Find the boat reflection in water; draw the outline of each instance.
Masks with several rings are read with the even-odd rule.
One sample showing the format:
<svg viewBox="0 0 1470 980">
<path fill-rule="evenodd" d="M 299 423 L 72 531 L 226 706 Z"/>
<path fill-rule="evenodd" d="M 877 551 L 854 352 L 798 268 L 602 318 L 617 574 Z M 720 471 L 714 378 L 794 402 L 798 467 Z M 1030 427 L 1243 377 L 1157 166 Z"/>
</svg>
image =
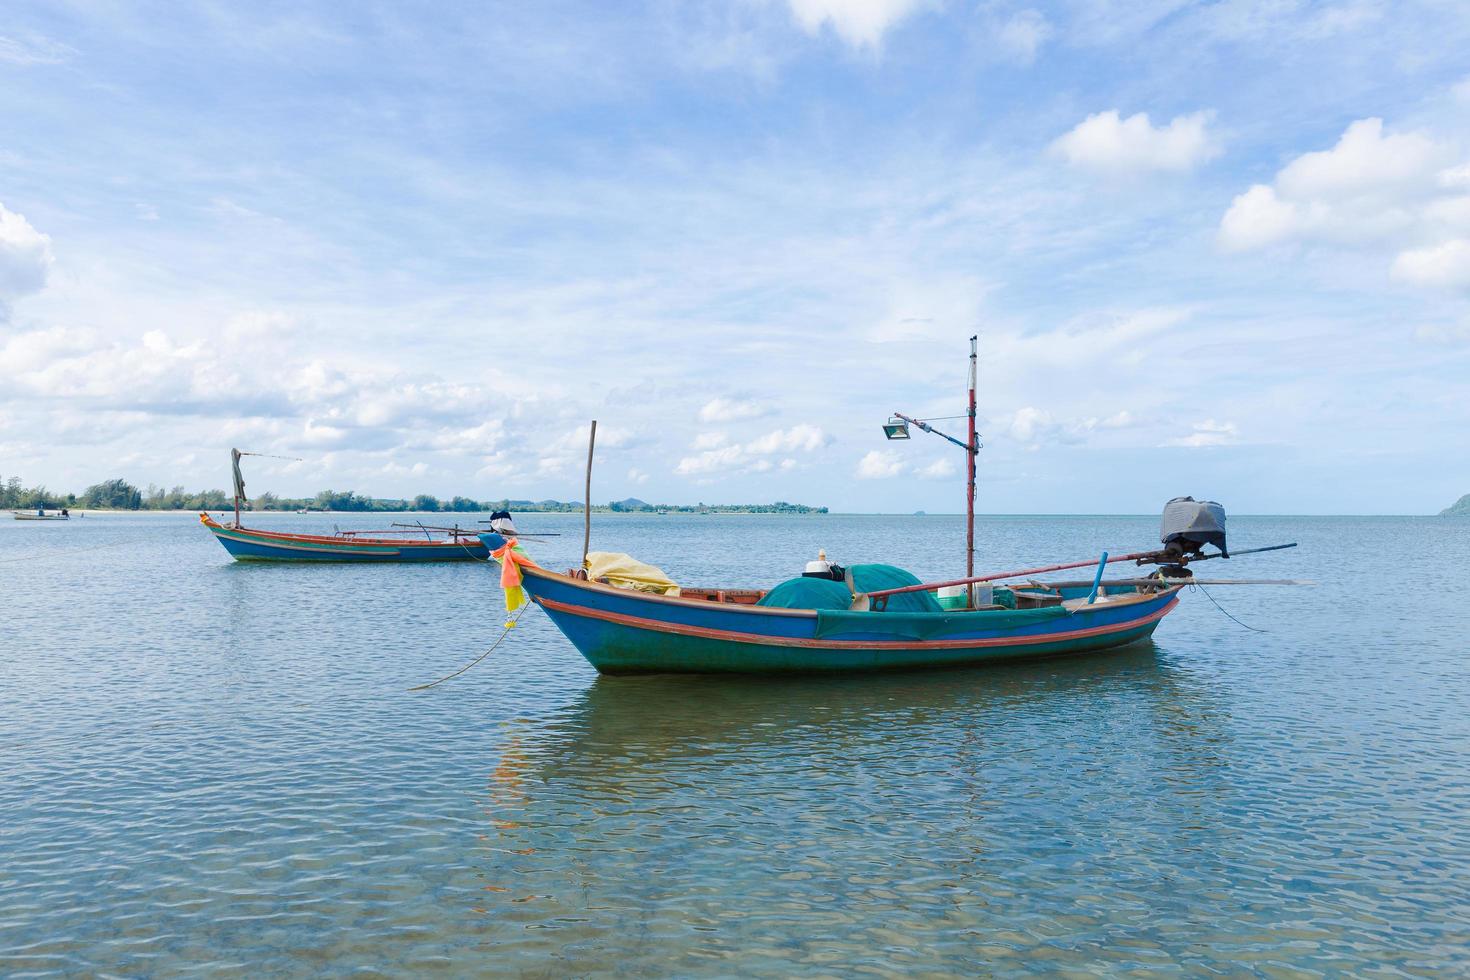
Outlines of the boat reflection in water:
<svg viewBox="0 0 1470 980">
<path fill-rule="evenodd" d="M 598 677 L 578 702 L 545 717 L 507 723 L 501 756 L 490 764 L 481 869 L 495 916 L 512 915 L 525 939 L 568 949 L 572 972 L 615 960 L 628 969 L 654 969 L 661 954 L 664 972 L 715 966 L 755 973 L 803 962 L 882 963 L 889 969 L 954 969 L 1001 904 L 1013 924 L 1021 907 L 1075 908 L 1079 925 L 1117 913 L 1084 898 L 1105 874 L 1114 889 L 1139 887 L 1118 871 L 1156 847 L 1207 846 L 1214 812 L 1228 795 L 1218 759 L 1230 719 L 1216 700 L 1151 645 L 1141 644 L 1108 658 L 865 677 Z M 1040 934 L 1006 940 L 1018 946 L 1046 942 Z"/>
</svg>

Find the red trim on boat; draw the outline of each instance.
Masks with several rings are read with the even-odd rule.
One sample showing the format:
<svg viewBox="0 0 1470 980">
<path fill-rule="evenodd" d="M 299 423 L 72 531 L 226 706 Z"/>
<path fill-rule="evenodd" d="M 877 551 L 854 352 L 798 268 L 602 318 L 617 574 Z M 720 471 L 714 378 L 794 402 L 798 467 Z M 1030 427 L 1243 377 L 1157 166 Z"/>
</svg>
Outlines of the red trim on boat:
<svg viewBox="0 0 1470 980">
<path fill-rule="evenodd" d="M 536 602 L 546 608 L 576 616 L 601 620 L 625 626 L 678 635 L 773 646 L 854 650 L 919 650 L 952 649 L 1050 643 L 1128 631 L 1159 621 L 1178 603 L 1177 591 L 1167 604 L 1148 616 L 1121 623 L 1059 633 L 983 638 L 923 641 L 836 640 L 770 636 L 666 622 L 587 608 L 544 598 L 533 597 Z"/>
</svg>

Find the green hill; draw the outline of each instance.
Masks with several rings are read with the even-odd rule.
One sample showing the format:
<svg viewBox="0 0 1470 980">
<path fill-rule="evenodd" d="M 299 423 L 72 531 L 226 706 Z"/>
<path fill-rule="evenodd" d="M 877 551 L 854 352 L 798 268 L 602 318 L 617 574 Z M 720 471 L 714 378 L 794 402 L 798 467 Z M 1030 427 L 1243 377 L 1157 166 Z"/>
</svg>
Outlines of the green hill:
<svg viewBox="0 0 1470 980">
<path fill-rule="evenodd" d="M 1454 505 L 1440 512 L 1440 516 L 1455 516 L 1470 517 L 1470 494 L 1466 494 L 1459 499 Z"/>
</svg>

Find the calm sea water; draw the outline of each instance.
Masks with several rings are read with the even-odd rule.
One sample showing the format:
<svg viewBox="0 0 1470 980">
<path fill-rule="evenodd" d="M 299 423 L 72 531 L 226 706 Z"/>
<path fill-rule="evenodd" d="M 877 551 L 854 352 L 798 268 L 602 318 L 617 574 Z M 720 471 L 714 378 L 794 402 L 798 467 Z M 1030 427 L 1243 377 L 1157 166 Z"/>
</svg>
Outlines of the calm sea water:
<svg viewBox="0 0 1470 980">
<path fill-rule="evenodd" d="M 487 566 L 278 566 L 234 564 L 192 516 L 112 515 L 52 524 L 0 521 L 0 763 L 0 974 L 347 973 L 734 975 L 1189 971 L 1282 975 L 1467 973 L 1470 960 L 1470 521 L 1360 518 L 1231 518 L 1235 547 L 1299 540 L 1299 550 L 1202 566 L 1214 575 L 1316 578 L 1319 589 L 1218 589 L 1212 594 L 1255 633 L 1230 622 L 1196 591 L 1147 644 L 1076 660 L 947 672 L 829 679 L 599 678 L 535 609 L 501 648 L 469 674 L 422 694 L 406 691 L 470 661 L 501 633 L 497 578 Z M 707 517 L 599 517 L 593 547 L 634 552 L 689 584 L 767 585 L 795 573 L 822 546 L 837 561 L 882 560 L 938 577 L 962 567 L 959 517 Z M 981 567 L 1000 568 L 1149 546 L 1154 518 L 1079 517 L 983 519 Z M 543 565 L 569 567 L 581 547 L 578 517 L 525 515 L 521 527 L 564 533 L 529 548 Z M 274 515 L 258 524 L 297 529 L 373 526 L 374 518 Z"/>
</svg>

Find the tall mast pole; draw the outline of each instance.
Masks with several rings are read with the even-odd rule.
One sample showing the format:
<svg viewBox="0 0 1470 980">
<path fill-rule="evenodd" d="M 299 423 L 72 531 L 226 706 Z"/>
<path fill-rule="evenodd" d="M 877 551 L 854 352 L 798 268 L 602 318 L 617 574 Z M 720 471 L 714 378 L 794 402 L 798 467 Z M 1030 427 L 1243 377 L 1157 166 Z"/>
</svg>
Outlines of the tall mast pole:
<svg viewBox="0 0 1470 980">
<path fill-rule="evenodd" d="M 967 556 L 966 573 L 967 577 L 974 577 L 974 510 L 976 494 L 976 458 L 978 450 L 976 428 L 976 393 L 977 379 L 978 335 L 970 337 L 971 345 L 969 380 L 967 469 Z"/>
</svg>

